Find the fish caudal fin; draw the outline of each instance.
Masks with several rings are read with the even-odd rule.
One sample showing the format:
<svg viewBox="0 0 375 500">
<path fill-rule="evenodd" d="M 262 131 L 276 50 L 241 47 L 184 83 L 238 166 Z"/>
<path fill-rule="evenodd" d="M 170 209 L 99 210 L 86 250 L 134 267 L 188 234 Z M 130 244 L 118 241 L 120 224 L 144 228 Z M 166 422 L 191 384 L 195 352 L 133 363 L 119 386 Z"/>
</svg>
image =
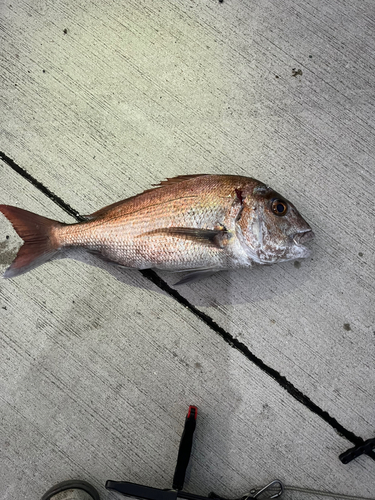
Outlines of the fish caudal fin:
<svg viewBox="0 0 375 500">
<path fill-rule="evenodd" d="M 24 241 L 24 242 L 12 264 L 8 267 L 3 276 L 5 278 L 12 278 L 27 272 L 44 263 L 50 260 L 59 249 L 59 245 L 53 234 L 53 229 L 63 224 L 19 208 L 6 205 L 0 205 L 0 210 L 11 223 L 18 234 Z"/>
</svg>

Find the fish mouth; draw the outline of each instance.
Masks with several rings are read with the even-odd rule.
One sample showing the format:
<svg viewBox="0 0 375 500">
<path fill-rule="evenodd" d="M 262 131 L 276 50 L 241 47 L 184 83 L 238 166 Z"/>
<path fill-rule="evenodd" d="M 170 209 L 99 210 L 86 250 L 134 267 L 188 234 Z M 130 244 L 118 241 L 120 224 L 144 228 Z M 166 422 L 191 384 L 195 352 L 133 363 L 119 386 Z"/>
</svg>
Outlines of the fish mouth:
<svg viewBox="0 0 375 500">
<path fill-rule="evenodd" d="M 294 234 L 292 238 L 293 238 L 293 242 L 298 246 L 304 246 L 305 243 L 312 240 L 315 236 L 315 235 L 311 229 L 307 229 L 307 230 L 300 231 Z"/>
</svg>

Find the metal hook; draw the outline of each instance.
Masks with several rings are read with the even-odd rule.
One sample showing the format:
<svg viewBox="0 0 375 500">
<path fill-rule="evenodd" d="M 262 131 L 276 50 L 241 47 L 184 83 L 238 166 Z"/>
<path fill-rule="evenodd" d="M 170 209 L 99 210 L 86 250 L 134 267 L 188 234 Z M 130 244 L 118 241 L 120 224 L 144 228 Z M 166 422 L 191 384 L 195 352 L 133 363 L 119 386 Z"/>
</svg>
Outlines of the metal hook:
<svg viewBox="0 0 375 500">
<path fill-rule="evenodd" d="M 282 482 L 280 480 L 276 479 L 261 489 L 257 491 L 258 490 L 251 490 L 250 493 L 253 496 L 249 496 L 244 500 L 250 499 L 254 499 L 258 498 L 261 494 L 268 490 L 273 488 L 277 485 L 279 487 L 279 491 L 278 491 L 273 495 L 267 498 L 272 499 L 279 497 L 283 494 L 284 490 L 284 486 Z"/>
</svg>

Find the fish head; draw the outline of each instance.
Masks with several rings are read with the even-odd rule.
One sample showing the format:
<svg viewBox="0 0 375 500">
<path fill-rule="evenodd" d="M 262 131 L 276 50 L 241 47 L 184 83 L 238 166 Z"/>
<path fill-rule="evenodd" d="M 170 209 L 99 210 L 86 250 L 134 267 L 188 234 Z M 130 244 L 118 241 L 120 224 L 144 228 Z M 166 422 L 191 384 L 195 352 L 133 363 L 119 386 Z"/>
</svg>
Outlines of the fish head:
<svg viewBox="0 0 375 500">
<path fill-rule="evenodd" d="M 241 233 L 241 238 L 246 247 L 247 252 L 252 261 L 261 264 L 269 264 L 309 257 L 310 251 L 304 244 L 314 238 L 314 234 L 310 226 L 299 213 L 294 205 L 278 193 L 262 183 L 258 183 L 245 197 L 243 211 L 238 222 Z"/>
</svg>

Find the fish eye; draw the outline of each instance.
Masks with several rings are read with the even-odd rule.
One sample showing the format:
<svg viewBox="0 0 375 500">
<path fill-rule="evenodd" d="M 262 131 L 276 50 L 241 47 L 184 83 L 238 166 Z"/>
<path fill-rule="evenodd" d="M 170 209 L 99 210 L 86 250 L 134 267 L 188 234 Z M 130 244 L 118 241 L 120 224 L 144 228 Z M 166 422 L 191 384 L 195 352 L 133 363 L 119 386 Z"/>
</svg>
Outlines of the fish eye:
<svg viewBox="0 0 375 500">
<path fill-rule="evenodd" d="M 274 214 L 278 216 L 283 216 L 286 214 L 287 210 L 287 203 L 281 200 L 277 199 L 276 199 L 272 201 L 271 208 Z"/>
</svg>

